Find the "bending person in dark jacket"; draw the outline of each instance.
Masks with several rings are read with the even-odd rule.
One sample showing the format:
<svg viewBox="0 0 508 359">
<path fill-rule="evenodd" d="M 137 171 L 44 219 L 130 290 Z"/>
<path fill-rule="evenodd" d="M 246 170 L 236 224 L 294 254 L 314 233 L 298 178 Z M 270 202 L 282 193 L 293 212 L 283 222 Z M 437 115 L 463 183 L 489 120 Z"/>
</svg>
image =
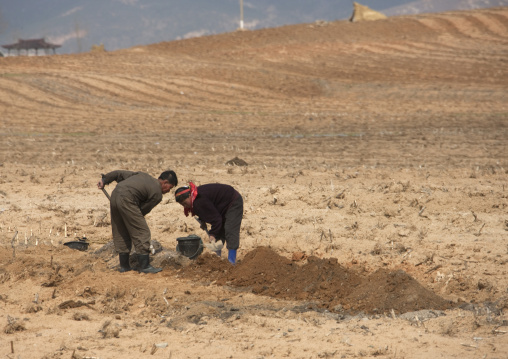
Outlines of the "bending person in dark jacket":
<svg viewBox="0 0 508 359">
<path fill-rule="evenodd" d="M 228 259 L 232 264 L 236 264 L 236 255 L 239 244 L 240 229 L 243 216 L 243 199 L 239 192 L 231 186 L 223 184 L 207 184 L 196 187 L 191 181 L 188 187 L 181 187 L 176 190 L 175 195 L 176 201 L 181 204 L 184 208 L 185 215 L 198 216 L 198 221 L 202 222 L 202 228 L 206 230 L 206 223 L 211 224 L 211 229 L 207 231 L 212 248 L 220 255 L 222 246 L 225 241 L 228 252 Z"/>
<path fill-rule="evenodd" d="M 151 232 L 144 217 L 162 200 L 164 194 L 169 192 L 178 182 L 175 172 L 170 170 L 162 173 L 157 179 L 145 173 L 120 170 L 116 170 L 103 175 L 97 185 L 99 189 L 116 180 L 117 184 L 111 195 L 110 203 L 113 240 L 116 250 L 119 254 L 120 266 L 120 272 L 130 271 L 129 257 L 133 244 L 136 251 L 140 272 L 149 273 L 158 273 L 162 268 L 154 268 L 149 263 Z"/>
</svg>

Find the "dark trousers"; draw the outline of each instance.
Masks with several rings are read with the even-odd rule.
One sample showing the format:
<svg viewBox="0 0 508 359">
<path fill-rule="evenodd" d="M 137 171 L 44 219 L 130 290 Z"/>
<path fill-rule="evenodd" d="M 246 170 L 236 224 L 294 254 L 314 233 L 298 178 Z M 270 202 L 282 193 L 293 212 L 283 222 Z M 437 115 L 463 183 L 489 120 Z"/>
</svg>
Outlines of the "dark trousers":
<svg viewBox="0 0 508 359">
<path fill-rule="evenodd" d="M 217 239 L 225 240 L 227 249 L 235 250 L 239 248 L 240 236 L 241 223 L 243 218 L 243 199 L 240 195 L 231 205 L 227 212 L 226 211 L 223 227 Z"/>
<path fill-rule="evenodd" d="M 128 191 L 115 189 L 112 193 L 110 206 L 111 212 L 111 220 L 113 240 L 117 253 L 130 253 L 133 244 L 137 254 L 150 254 L 150 248 L 151 233 L 147 223 L 138 206 L 132 199 Z"/>
</svg>

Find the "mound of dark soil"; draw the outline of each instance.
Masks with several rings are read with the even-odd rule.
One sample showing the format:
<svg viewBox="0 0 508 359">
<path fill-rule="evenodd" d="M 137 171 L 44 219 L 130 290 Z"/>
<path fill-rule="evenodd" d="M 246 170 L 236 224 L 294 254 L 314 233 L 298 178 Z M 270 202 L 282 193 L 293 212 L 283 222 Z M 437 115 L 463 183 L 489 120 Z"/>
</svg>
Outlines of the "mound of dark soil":
<svg viewBox="0 0 508 359">
<path fill-rule="evenodd" d="M 444 310 L 452 307 L 452 303 L 445 300 L 421 285 L 417 281 L 402 270 L 392 271 L 381 269 L 369 275 L 364 275 L 343 267 L 333 258 L 322 259 L 312 256 L 308 258 L 306 263 L 301 265 L 286 258 L 265 247 L 260 247 L 250 252 L 235 266 L 228 265 L 227 261 L 210 254 L 203 255 L 191 265 L 181 269 L 182 275 L 215 281 L 217 285 L 227 285 L 249 289 L 256 294 L 291 300 L 301 300 L 314 303 L 323 308 L 334 311 L 347 311 L 351 313 L 365 312 L 370 314 L 394 312 L 403 313 L 427 309 Z"/>
</svg>

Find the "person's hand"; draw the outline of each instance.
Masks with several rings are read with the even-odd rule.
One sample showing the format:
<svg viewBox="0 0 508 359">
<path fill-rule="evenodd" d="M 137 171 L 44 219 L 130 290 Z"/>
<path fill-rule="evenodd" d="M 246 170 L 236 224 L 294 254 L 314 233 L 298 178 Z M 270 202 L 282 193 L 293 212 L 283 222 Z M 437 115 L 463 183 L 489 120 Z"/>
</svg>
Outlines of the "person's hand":
<svg viewBox="0 0 508 359">
<path fill-rule="evenodd" d="M 223 245 L 222 241 L 219 241 L 215 242 L 215 241 L 208 244 L 205 244 L 205 247 L 214 252 L 216 252 L 221 251 L 224 245 Z"/>
<path fill-rule="evenodd" d="M 215 243 L 216 241 L 215 237 L 213 235 L 209 235 L 209 242 L 211 243 Z"/>
<path fill-rule="evenodd" d="M 212 235 L 209 236 L 210 242 L 210 246 L 214 248 L 212 250 L 216 251 L 220 251 L 223 247 L 224 246 L 222 241 L 220 240 L 216 240 L 216 238 Z"/>
<path fill-rule="evenodd" d="M 218 251 L 222 250 L 222 249 L 224 246 L 223 242 L 220 240 L 218 241 L 216 241 L 215 244 L 216 251 Z"/>
</svg>

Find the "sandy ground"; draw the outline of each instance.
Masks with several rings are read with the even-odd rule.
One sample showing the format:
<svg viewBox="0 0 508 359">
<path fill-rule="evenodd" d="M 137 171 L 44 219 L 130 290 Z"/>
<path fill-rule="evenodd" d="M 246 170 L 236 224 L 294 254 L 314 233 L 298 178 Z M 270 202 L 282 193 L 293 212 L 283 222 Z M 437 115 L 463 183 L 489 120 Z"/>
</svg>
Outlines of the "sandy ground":
<svg viewBox="0 0 508 359">
<path fill-rule="evenodd" d="M 115 52 L 0 59 L 0 348 L 2 358 L 504 358 L 508 357 L 508 180 L 508 7 L 483 10 L 392 18 L 368 23 L 322 22 L 149 45 Z M 192 234 L 205 235 L 193 218 L 186 218 L 170 192 L 147 217 L 158 250 L 151 259 L 164 270 L 155 275 L 116 272 L 117 259 L 110 246 L 111 235 L 108 200 L 96 186 L 101 174 L 116 169 L 139 170 L 157 176 L 166 169 L 175 169 L 181 184 L 219 182 L 234 185 L 244 196 L 245 208 L 237 266 L 206 252 L 193 261 L 175 253 L 176 239 Z M 62 244 L 85 237 L 90 244 L 87 251 L 77 251 Z M 225 164 L 238 156 L 247 166 Z"/>
</svg>

